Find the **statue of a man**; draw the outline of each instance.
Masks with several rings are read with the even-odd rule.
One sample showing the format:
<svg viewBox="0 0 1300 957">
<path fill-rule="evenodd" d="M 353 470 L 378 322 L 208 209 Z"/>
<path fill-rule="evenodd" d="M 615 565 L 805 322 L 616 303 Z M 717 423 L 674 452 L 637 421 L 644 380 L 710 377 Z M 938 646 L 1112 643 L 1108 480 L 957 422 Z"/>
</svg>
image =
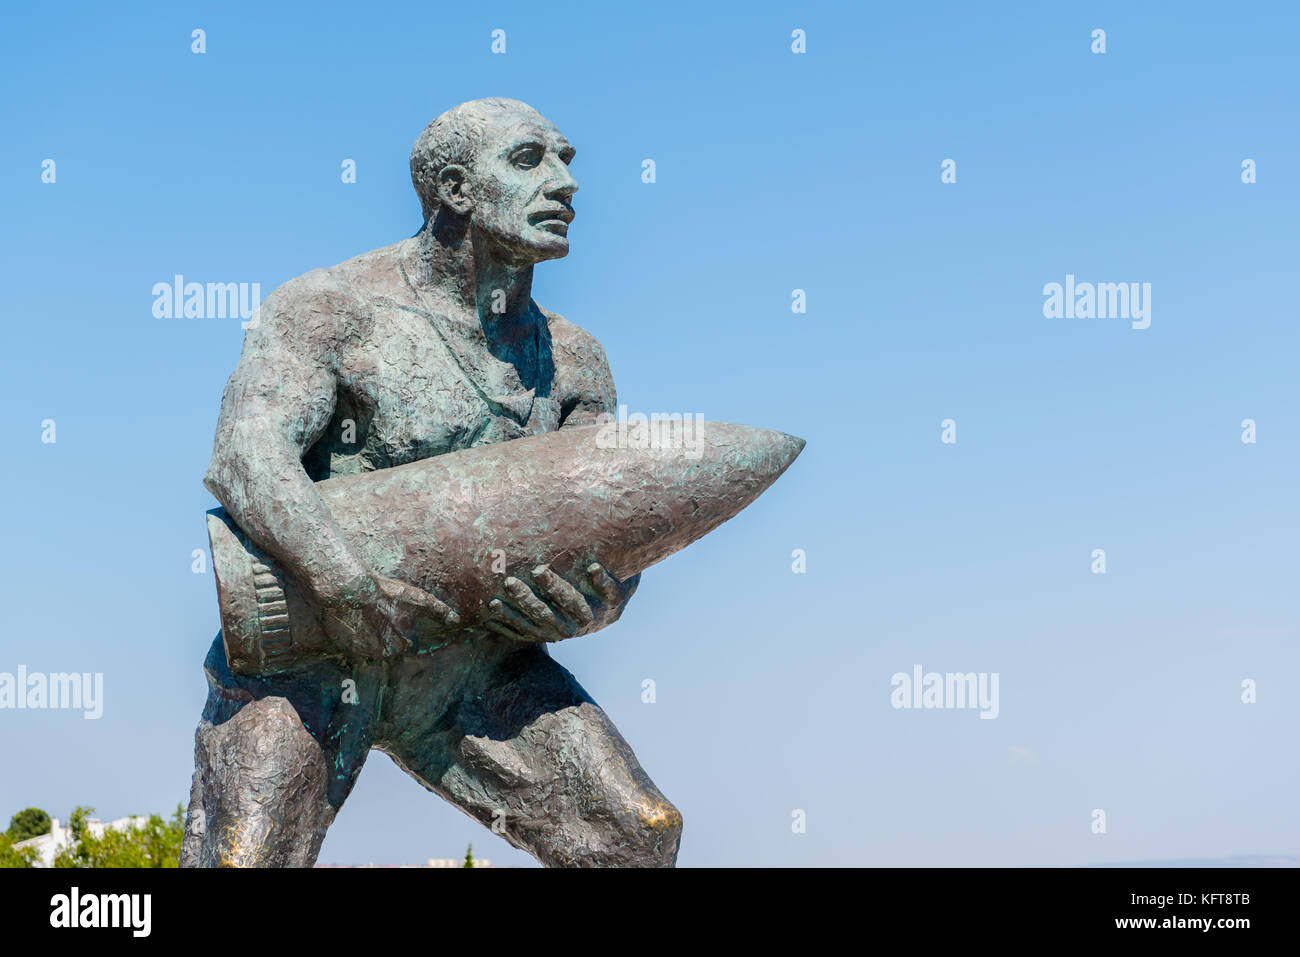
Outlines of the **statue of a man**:
<svg viewBox="0 0 1300 957">
<path fill-rule="evenodd" d="M 196 763 L 182 866 L 310 866 L 372 747 L 383 751 L 427 787 L 549 866 L 672 866 L 676 858 L 682 817 L 651 782 L 607 716 L 547 651 L 544 643 L 594 631 L 618 619 L 638 580 L 618 581 L 596 563 L 583 581 L 567 581 L 541 565 L 526 580 L 504 577 L 484 632 L 473 640 L 429 641 L 428 622 L 452 635 L 459 615 L 431 593 L 373 573 L 341 533 L 313 484 L 331 477 L 381 469 L 476 446 L 595 422 L 616 409 L 615 388 L 604 351 L 590 334 L 531 300 L 533 265 L 566 256 L 576 183 L 568 167 L 575 150 L 552 123 L 520 101 L 493 98 L 465 103 L 439 116 L 421 133 L 411 153 L 411 172 L 425 221 L 415 237 L 287 282 L 265 300 L 225 391 L 206 485 L 253 544 L 310 593 L 328 614 L 334 651 L 275 674 L 236 674 L 230 666 L 219 634 L 204 663 L 211 690 L 196 737 Z"/>
</svg>

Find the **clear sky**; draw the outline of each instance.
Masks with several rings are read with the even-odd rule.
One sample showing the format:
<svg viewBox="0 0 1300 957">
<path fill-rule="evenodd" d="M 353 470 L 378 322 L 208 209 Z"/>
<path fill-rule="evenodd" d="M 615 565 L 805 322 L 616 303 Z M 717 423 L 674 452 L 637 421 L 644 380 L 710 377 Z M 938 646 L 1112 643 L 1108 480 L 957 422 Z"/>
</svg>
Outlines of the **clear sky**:
<svg viewBox="0 0 1300 957">
<path fill-rule="evenodd" d="M 61 817 L 81 802 L 108 819 L 188 801 L 194 729 L 206 695 L 200 662 L 219 625 L 212 576 L 190 571 L 213 500 L 202 486 L 221 394 L 244 335 L 237 319 L 155 319 L 152 286 L 173 279 L 260 283 L 262 290 L 413 234 L 421 223 L 406 158 L 422 126 L 447 107 L 481 95 L 521 98 L 555 121 L 577 149 L 572 253 L 537 269 L 534 298 L 593 332 L 608 350 L 622 401 L 635 411 L 678 411 L 794 432 L 809 444 L 789 473 L 735 520 L 649 572 L 618 625 L 552 649 L 615 721 L 656 783 L 685 815 L 680 865 L 1048 865 L 1300 853 L 1296 545 L 1300 537 L 1296 222 L 1300 196 L 1296 6 L 1292 4 L 639 4 L 613 14 L 600 4 L 19 4 L 0 33 L 0 259 L 3 282 L 0 670 L 103 672 L 105 714 L 0 710 L 0 819 L 33 804 Z M 321 862 L 397 864 L 474 852 L 499 864 L 532 862 L 374 754 L 325 843 Z M 892 675 L 923 670 L 998 674 L 999 714 L 891 707 Z M 1150 283 L 1151 322 L 1044 317 L 1044 285 L 1077 281 Z M 206 54 L 191 53 L 192 29 L 206 30 Z M 792 30 L 806 30 L 807 53 L 792 53 Z M 957 442 L 941 442 L 942 420 L 955 420 Z M 492 30 L 505 30 L 506 53 L 492 54 Z M 806 574 L 792 573 L 793 550 L 806 550 Z"/>
</svg>

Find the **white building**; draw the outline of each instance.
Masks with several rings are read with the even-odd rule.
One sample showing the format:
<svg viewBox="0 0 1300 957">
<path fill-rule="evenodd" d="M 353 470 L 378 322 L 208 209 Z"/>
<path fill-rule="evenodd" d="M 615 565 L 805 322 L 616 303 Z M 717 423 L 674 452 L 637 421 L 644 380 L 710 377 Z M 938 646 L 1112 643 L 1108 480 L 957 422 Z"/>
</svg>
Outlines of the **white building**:
<svg viewBox="0 0 1300 957">
<path fill-rule="evenodd" d="M 432 868 L 459 868 L 463 867 L 464 860 L 462 859 L 428 859 L 426 866 Z M 491 866 L 489 859 L 474 858 L 474 868 L 483 868 Z"/>
<path fill-rule="evenodd" d="M 51 819 L 51 829 L 49 833 L 17 843 L 13 847 L 18 848 L 34 847 L 40 851 L 40 857 L 35 866 L 48 868 L 53 866 L 54 859 L 57 853 L 71 844 L 72 835 L 70 830 L 61 826 L 59 819 Z M 96 837 L 102 837 L 107 829 L 122 830 L 129 826 L 140 827 L 147 824 L 147 817 L 132 816 L 105 823 L 93 818 L 87 820 L 87 830 Z"/>
</svg>

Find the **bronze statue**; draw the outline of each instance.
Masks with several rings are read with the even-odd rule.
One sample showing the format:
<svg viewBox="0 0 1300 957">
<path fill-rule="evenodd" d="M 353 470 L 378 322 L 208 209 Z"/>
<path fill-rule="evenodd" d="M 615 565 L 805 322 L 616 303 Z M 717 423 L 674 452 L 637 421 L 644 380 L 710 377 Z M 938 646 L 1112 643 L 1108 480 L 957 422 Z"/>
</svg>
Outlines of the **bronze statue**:
<svg viewBox="0 0 1300 957">
<path fill-rule="evenodd" d="M 566 255 L 576 184 L 568 168 L 575 151 L 552 123 L 518 100 L 486 99 L 462 104 L 434 120 L 415 142 L 410 167 L 425 219 L 417 236 L 330 268 L 312 271 L 279 287 L 263 304 L 225 391 L 206 485 L 223 506 L 209 520 L 224 623 L 204 662 L 211 690 L 196 736 L 196 767 L 181 866 L 310 866 L 372 747 L 383 751 L 426 786 L 549 866 L 673 866 L 683 819 L 652 783 L 607 716 L 546 650 L 545 643 L 592 632 L 619 619 L 643 569 L 733 516 L 776 479 L 803 447 L 801 439 L 713 422 L 691 456 L 649 442 L 643 428 L 611 450 L 601 440 L 617 405 L 605 352 L 590 334 L 531 300 L 533 265 Z M 681 422 L 652 438 L 683 439 Z"/>
</svg>

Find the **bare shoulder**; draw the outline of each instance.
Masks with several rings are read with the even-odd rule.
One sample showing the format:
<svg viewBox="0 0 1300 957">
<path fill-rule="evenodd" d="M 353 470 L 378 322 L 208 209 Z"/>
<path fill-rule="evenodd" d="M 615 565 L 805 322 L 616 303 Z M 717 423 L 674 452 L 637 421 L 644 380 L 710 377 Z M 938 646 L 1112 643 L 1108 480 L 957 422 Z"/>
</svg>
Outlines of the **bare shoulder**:
<svg viewBox="0 0 1300 957">
<path fill-rule="evenodd" d="M 614 411 L 617 406 L 616 390 L 612 373 L 605 350 L 591 333 L 557 313 L 539 307 L 547 322 L 551 340 L 551 347 L 561 399 L 565 424 L 582 424 L 594 421 L 599 414 Z"/>
<path fill-rule="evenodd" d="M 395 245 L 368 252 L 336 265 L 312 270 L 284 283 L 273 291 L 262 304 L 256 325 L 251 325 L 245 348 L 266 349 L 289 346 L 302 353 L 318 353 L 365 335 L 368 315 L 366 290 L 391 279 L 396 272 Z"/>
<path fill-rule="evenodd" d="M 599 367 L 608 374 L 609 365 L 605 350 L 591 333 L 559 314 L 538 306 L 541 313 L 546 317 L 552 340 L 552 349 L 558 361 L 561 356 L 582 367 Z"/>
</svg>

